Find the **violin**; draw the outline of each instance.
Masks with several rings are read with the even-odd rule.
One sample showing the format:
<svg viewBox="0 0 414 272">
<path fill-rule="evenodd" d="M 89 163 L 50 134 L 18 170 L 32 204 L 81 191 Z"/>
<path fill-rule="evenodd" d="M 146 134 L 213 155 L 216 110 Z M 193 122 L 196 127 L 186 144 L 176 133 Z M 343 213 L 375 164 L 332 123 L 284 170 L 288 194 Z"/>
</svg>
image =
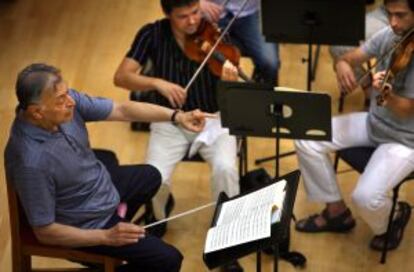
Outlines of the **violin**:
<svg viewBox="0 0 414 272">
<path fill-rule="evenodd" d="M 409 64 L 412 58 L 414 50 L 414 32 L 412 29 L 407 35 L 402 38 L 402 40 L 393 53 L 390 64 L 387 69 L 380 91 L 380 94 L 376 97 L 376 101 L 378 106 L 385 106 L 388 97 L 390 93 L 392 88 L 390 82 L 397 73 L 405 69 Z"/>
<path fill-rule="evenodd" d="M 220 77 L 225 60 L 230 60 L 237 69 L 240 77 L 247 81 L 251 81 L 243 72 L 239 66 L 240 54 L 239 50 L 235 47 L 229 44 L 222 42 L 224 36 L 237 18 L 238 18 L 249 0 L 244 0 L 241 7 L 235 16 L 231 20 L 223 31 L 222 33 L 210 23 L 205 20 L 202 20 L 198 29 L 194 35 L 190 35 L 184 45 L 184 52 L 190 59 L 201 63 L 197 70 L 188 83 L 185 88 L 185 92 L 187 92 L 205 65 L 208 63 L 209 67 L 213 74 Z M 220 45 L 221 50 L 217 49 Z"/>
<path fill-rule="evenodd" d="M 188 58 L 198 63 L 202 63 L 210 52 L 212 49 L 211 57 L 207 61 L 207 65 L 210 71 L 215 75 L 219 77 L 221 76 L 224 62 L 228 59 L 238 70 L 239 76 L 246 81 L 250 81 L 247 75 L 243 72 L 239 66 L 241 54 L 237 47 L 229 43 L 220 40 L 213 51 L 213 45 L 219 40 L 221 32 L 216 26 L 204 19 L 203 18 L 197 31 L 193 34 L 186 37 L 184 48 L 184 52 Z"/>
</svg>

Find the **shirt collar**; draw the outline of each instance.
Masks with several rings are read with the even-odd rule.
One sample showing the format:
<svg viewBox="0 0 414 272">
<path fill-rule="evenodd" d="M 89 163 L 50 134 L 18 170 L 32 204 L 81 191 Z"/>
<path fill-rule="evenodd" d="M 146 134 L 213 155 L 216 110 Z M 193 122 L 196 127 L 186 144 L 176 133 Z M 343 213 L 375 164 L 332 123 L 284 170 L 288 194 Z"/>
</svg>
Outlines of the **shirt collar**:
<svg viewBox="0 0 414 272">
<path fill-rule="evenodd" d="M 26 135 L 31 138 L 35 140 L 40 142 L 44 142 L 48 140 L 53 139 L 61 135 L 60 130 L 56 132 L 51 132 L 47 130 L 37 126 L 29 122 L 18 116 L 15 119 L 13 126 L 13 132 Z"/>
</svg>

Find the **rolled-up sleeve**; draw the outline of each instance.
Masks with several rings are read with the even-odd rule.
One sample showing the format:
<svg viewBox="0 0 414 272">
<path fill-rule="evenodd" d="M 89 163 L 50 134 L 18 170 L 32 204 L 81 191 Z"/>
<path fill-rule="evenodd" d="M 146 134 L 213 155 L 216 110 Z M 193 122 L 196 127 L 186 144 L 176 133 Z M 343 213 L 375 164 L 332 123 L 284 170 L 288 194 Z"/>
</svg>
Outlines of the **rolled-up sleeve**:
<svg viewBox="0 0 414 272">
<path fill-rule="evenodd" d="M 97 121 L 106 120 L 112 111 L 113 107 L 113 101 L 109 99 L 105 98 L 97 97 L 92 97 L 86 94 L 80 93 L 74 90 L 70 90 L 70 94 L 76 103 L 76 109 L 82 117 L 84 121 Z"/>
</svg>

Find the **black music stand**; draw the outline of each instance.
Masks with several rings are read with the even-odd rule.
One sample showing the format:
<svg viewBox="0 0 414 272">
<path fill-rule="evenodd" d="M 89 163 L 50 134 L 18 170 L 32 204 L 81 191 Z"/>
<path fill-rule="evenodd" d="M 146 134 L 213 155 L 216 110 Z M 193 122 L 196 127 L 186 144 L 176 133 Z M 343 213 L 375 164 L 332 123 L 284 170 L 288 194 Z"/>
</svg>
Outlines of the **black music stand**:
<svg viewBox="0 0 414 272">
<path fill-rule="evenodd" d="M 311 91 L 312 63 L 312 44 L 341 45 L 358 45 L 361 40 L 364 40 L 365 34 L 365 0 L 294 0 L 284 1 L 262 0 L 261 5 L 262 27 L 263 33 L 267 40 L 271 42 L 288 43 L 297 43 L 308 44 L 308 51 L 307 90 Z"/>
<path fill-rule="evenodd" d="M 234 246 L 220 250 L 208 253 L 203 253 L 203 259 L 206 265 L 211 269 L 221 266 L 229 262 L 255 252 L 261 252 L 263 249 L 276 244 L 284 237 L 289 228 L 295 199 L 300 176 L 300 172 L 297 170 L 274 180 L 266 186 L 270 185 L 283 179 L 287 181 L 285 189 L 286 192 L 281 215 L 280 222 L 273 223 L 271 227 L 271 235 L 270 237 Z M 219 215 L 221 211 L 221 207 L 224 202 L 243 196 L 241 195 L 237 196 L 230 199 L 222 192 L 219 196 L 213 218 L 212 219 L 211 227 L 215 226 Z M 257 272 L 261 271 L 261 265 L 260 254 L 258 254 L 257 265 Z M 275 264 L 277 264 L 278 260 L 278 255 L 277 251 L 274 255 Z M 254 191 L 261 189 L 257 187 Z M 275 265 L 275 268 L 277 272 L 277 266 Z"/>
<path fill-rule="evenodd" d="M 274 88 L 267 84 L 253 83 L 227 82 L 220 81 L 218 85 L 218 102 L 221 114 L 222 126 L 229 128 L 230 134 L 234 135 L 247 136 L 270 137 L 275 138 L 276 143 L 275 170 L 275 178 L 279 177 L 279 150 L 280 138 L 297 139 L 322 140 L 331 141 L 331 100 L 329 95 L 325 94 L 305 92 L 281 91 L 274 91 Z M 275 263 L 275 271 L 277 271 L 277 263 Z M 260 261 L 260 252 L 258 252 L 258 258 Z"/>
<path fill-rule="evenodd" d="M 358 45 L 359 41 L 364 40 L 365 34 L 365 0 L 295 0 L 285 1 L 263 0 L 261 2 L 262 31 L 268 41 L 272 42 L 287 43 L 300 43 L 308 45 L 308 55 L 307 59 L 302 59 L 303 62 L 307 62 L 307 90 L 311 92 L 311 84 L 315 76 L 316 67 L 319 54 L 320 44 L 337 45 Z M 255 163 L 258 164 L 275 159 L 274 155 L 256 160 Z M 317 44 L 315 61 L 313 61 L 312 48 L 313 44 Z M 279 155 L 279 158 L 296 154 L 292 151 Z"/>
<path fill-rule="evenodd" d="M 253 83 L 227 82 L 219 82 L 218 87 L 218 100 L 223 127 L 228 127 L 231 135 L 267 137 L 275 138 L 276 144 L 276 151 L 275 162 L 276 170 L 275 177 L 279 177 L 279 148 L 280 138 L 293 139 L 324 140 L 331 141 L 331 101 L 330 96 L 326 94 L 305 92 L 287 91 L 276 91 L 267 84 Z"/>
</svg>

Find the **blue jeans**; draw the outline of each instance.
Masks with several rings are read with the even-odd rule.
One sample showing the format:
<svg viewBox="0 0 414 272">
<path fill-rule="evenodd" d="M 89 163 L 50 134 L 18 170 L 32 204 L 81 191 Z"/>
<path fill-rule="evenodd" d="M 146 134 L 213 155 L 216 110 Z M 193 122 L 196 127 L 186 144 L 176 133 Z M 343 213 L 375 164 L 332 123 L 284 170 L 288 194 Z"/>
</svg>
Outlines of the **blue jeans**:
<svg viewBox="0 0 414 272">
<path fill-rule="evenodd" d="M 266 42 L 264 37 L 261 33 L 260 28 L 259 12 L 258 11 L 253 14 L 236 19 L 232 26 L 230 28 L 229 33 L 231 40 L 241 51 L 242 55 L 251 57 L 255 66 L 255 73 L 259 74 L 265 83 L 277 84 L 277 80 L 278 70 L 280 65 L 278 45 L 273 43 Z M 220 27 L 224 29 L 233 16 L 233 13 L 227 13 L 219 22 Z"/>
</svg>

